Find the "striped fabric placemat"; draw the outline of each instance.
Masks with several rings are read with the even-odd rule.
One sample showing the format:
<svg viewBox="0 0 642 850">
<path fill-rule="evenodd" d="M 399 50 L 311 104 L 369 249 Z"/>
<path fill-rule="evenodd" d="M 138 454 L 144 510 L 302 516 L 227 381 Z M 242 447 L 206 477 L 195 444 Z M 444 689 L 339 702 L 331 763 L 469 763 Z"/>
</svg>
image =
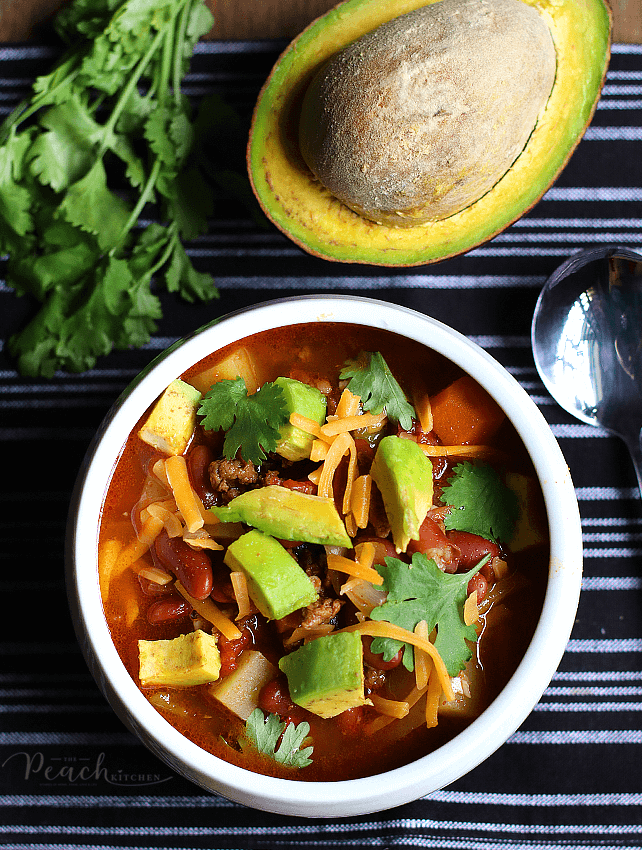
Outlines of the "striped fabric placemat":
<svg viewBox="0 0 642 850">
<path fill-rule="evenodd" d="M 642 837 L 642 507 L 627 452 L 618 440 L 574 420 L 554 404 L 537 376 L 530 347 L 530 321 L 539 289 L 555 267 L 576 250 L 609 242 L 642 250 L 642 46 L 615 44 L 604 91 L 591 127 L 559 180 L 531 212 L 485 246 L 440 264 L 402 271 L 330 263 L 306 255 L 273 228 L 262 226 L 244 210 L 220 205 L 208 233 L 188 246 L 196 266 L 214 273 L 221 298 L 207 305 L 190 305 L 163 294 L 164 317 L 150 343 L 138 351 L 112 353 L 83 375 L 58 374 L 51 380 L 22 378 L 6 353 L 6 339 L 24 323 L 31 305 L 13 294 L 4 280 L 6 263 L 0 259 L 0 437 L 5 461 L 2 492 L 0 691 L 0 844 L 12 848 L 146 848 L 427 847 L 483 850 L 641 847 Z M 416 309 L 451 325 L 485 348 L 517 378 L 546 416 L 572 470 L 583 522 L 585 569 L 577 621 L 559 670 L 530 717 L 489 760 L 453 785 L 399 809 L 363 817 L 314 821 L 259 813 L 204 792 L 172 773 L 125 730 L 103 699 L 84 665 L 69 619 L 63 580 L 63 540 L 67 505 L 77 470 L 97 425 L 128 382 L 168 344 L 220 314 L 284 295 L 327 292 L 365 294 Z M 218 91 L 240 114 L 245 132 L 254 100 L 283 44 L 268 42 L 205 42 L 198 46 L 185 89 L 192 99 Z M 0 45 L 0 117 L 9 113 L 58 53 L 54 45 Z M 227 153 L 242 169 L 243 139 Z"/>
</svg>

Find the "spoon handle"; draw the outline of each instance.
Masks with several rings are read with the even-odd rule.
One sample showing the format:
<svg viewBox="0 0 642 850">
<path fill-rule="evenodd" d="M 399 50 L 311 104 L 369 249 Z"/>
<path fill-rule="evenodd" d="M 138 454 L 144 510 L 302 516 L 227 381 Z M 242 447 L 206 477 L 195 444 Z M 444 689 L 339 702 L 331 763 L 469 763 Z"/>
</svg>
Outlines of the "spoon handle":
<svg viewBox="0 0 642 850">
<path fill-rule="evenodd" d="M 635 435 L 629 438 L 625 438 L 626 444 L 630 452 L 634 468 L 637 476 L 638 486 L 642 497 L 642 428 L 635 437 Z"/>
</svg>

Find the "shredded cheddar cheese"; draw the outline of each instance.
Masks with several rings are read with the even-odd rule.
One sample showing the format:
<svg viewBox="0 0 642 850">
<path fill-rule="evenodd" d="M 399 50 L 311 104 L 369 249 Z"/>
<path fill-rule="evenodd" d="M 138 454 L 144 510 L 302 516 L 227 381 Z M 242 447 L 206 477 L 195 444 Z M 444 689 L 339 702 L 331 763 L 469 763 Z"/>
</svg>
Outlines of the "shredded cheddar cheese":
<svg viewBox="0 0 642 850">
<path fill-rule="evenodd" d="M 289 420 L 292 425 L 317 438 L 320 436 L 320 427 L 318 423 L 310 418 L 296 412 L 292 412 L 290 415 Z"/>
<path fill-rule="evenodd" d="M 317 462 L 324 461 L 327 456 L 329 444 L 320 439 L 315 439 L 312 444 L 310 452 L 310 461 Z"/>
<path fill-rule="evenodd" d="M 161 520 L 169 537 L 172 538 L 180 536 L 184 530 L 181 522 L 174 512 L 170 510 L 161 503 L 155 502 L 147 506 L 147 511 L 149 515 Z"/>
<path fill-rule="evenodd" d="M 361 399 L 360 397 L 354 394 L 346 387 L 343 391 L 336 410 L 336 414 L 338 418 L 344 418 L 354 416 L 358 414 L 360 409 Z"/>
<path fill-rule="evenodd" d="M 355 545 L 355 552 L 356 560 L 364 567 L 373 568 L 375 553 L 375 548 L 373 543 L 369 541 Z"/>
<path fill-rule="evenodd" d="M 230 578 L 234 594 L 238 608 L 237 620 L 241 619 L 249 615 L 252 611 L 252 605 L 249 597 L 246 577 L 244 573 L 239 571 L 231 571 Z"/>
<path fill-rule="evenodd" d="M 441 457 L 460 456 L 484 458 L 497 455 L 497 450 L 488 446 L 480 445 L 447 445 L 449 446 L 418 444 L 426 456 L 431 457 Z"/>
<path fill-rule="evenodd" d="M 393 700 L 381 697 L 373 693 L 370 698 L 375 709 L 379 714 L 388 716 L 395 719 L 400 719 L 404 717 L 409 713 L 410 707 L 408 702 L 401 700 Z"/>
<path fill-rule="evenodd" d="M 438 709 L 442 694 L 442 685 L 437 675 L 433 672 L 429 679 L 426 695 L 426 701 L 425 716 L 427 728 L 432 728 L 438 725 Z"/>
<path fill-rule="evenodd" d="M 343 456 L 349 451 L 352 439 L 348 432 L 339 435 L 333 442 L 329 449 L 325 460 L 322 469 L 317 486 L 318 488 L 318 495 L 328 498 L 332 498 L 333 494 L 332 487 L 335 473 Z"/>
<path fill-rule="evenodd" d="M 396 719 L 395 717 L 381 714 L 376 718 L 364 727 L 365 733 L 369 735 L 374 734 L 384 728 Z M 412 691 L 406 697 L 404 701 L 407 704 L 410 711 L 426 692 L 426 689 L 420 691 L 415 686 Z"/>
<path fill-rule="evenodd" d="M 204 526 L 204 521 L 202 504 L 200 499 L 193 489 L 190 482 L 185 458 L 178 455 L 167 457 L 165 464 L 165 471 L 178 508 L 189 531 L 193 532 Z"/>
<path fill-rule="evenodd" d="M 113 569 L 117 573 L 130 566 L 149 550 L 151 546 L 164 527 L 163 522 L 156 517 L 150 515 L 144 523 L 142 528 L 137 538 L 124 547 L 119 554 Z"/>
<path fill-rule="evenodd" d="M 359 561 L 354 561 L 341 555 L 331 554 L 327 554 L 327 568 L 346 573 L 351 576 L 368 581 L 374 585 L 383 585 L 383 578 L 375 569 Z"/>
<path fill-rule="evenodd" d="M 380 425 L 385 422 L 387 417 L 384 411 L 380 414 L 374 414 L 366 413 L 328 421 L 325 425 L 321 426 L 321 435 L 327 437 L 332 437 L 347 432 Z"/>
<path fill-rule="evenodd" d="M 404 642 L 420 648 L 430 655 L 436 672 L 441 683 L 442 689 L 448 701 L 454 700 L 452 685 L 443 660 L 435 647 L 430 641 L 420 637 L 412 632 L 385 621 L 369 621 L 363 622 L 346 627 L 341 631 L 357 631 L 365 635 L 390 638 Z"/>
<path fill-rule="evenodd" d="M 192 606 L 197 613 L 210 623 L 229 640 L 237 640 L 242 637 L 242 633 L 238 628 L 218 607 L 210 598 L 201 601 L 196 599 L 190 595 L 179 581 L 175 581 L 175 586 L 178 591 Z"/>
<path fill-rule="evenodd" d="M 372 486 L 372 478 L 370 474 L 364 474 L 356 478 L 352 486 L 350 509 L 358 528 L 363 529 L 367 526 L 369 517 Z"/>
<path fill-rule="evenodd" d="M 468 596 L 464 605 L 463 613 L 463 617 L 465 625 L 468 626 L 478 622 L 479 618 L 478 599 L 478 595 L 476 590 L 473 590 Z"/>
<path fill-rule="evenodd" d="M 350 435 L 349 452 L 349 457 L 347 477 L 342 506 L 342 511 L 344 515 L 350 514 L 351 502 L 352 490 L 357 471 L 357 453 L 354 439 Z"/>
<path fill-rule="evenodd" d="M 184 541 L 194 549 L 208 549 L 214 551 L 222 550 L 224 547 L 213 539 L 204 529 L 200 529 L 193 533 L 184 528 L 182 536 Z"/>
<path fill-rule="evenodd" d="M 165 571 L 156 567 L 144 565 L 138 571 L 138 576 L 158 585 L 165 586 L 173 581 L 173 576 Z"/>
<path fill-rule="evenodd" d="M 432 406 L 430 398 L 428 394 L 424 392 L 413 392 L 413 398 L 414 406 L 422 431 L 427 434 L 433 430 L 433 421 Z"/>
<path fill-rule="evenodd" d="M 284 646 L 290 646 L 302 640 L 306 643 L 317 638 L 330 634 L 334 630 L 334 626 L 330 623 L 320 623 L 311 628 L 307 628 L 302 626 L 296 628 L 288 638 L 284 640 Z"/>
<path fill-rule="evenodd" d="M 415 680 L 417 689 L 422 690 L 426 688 L 432 667 L 432 659 L 421 649 L 416 647 L 414 660 L 415 672 Z M 426 621 L 422 620 L 415 626 L 414 633 L 425 640 L 428 640 L 428 630 Z"/>
<path fill-rule="evenodd" d="M 161 483 L 165 486 L 167 490 L 171 490 L 165 469 L 165 461 L 162 459 L 158 459 L 152 467 L 152 472 Z"/>
</svg>

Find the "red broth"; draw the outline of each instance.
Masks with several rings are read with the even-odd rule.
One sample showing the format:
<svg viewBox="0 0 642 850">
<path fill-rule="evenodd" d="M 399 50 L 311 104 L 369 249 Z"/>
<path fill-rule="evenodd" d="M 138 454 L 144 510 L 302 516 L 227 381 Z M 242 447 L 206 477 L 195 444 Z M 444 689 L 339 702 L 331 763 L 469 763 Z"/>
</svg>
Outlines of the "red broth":
<svg viewBox="0 0 642 850">
<path fill-rule="evenodd" d="M 364 636 L 365 696 L 379 698 L 378 707 L 365 705 L 325 719 L 292 703 L 282 673 L 261 690 L 259 706 L 289 722 L 308 721 L 313 745 L 312 763 L 302 768 L 285 767 L 239 743 L 244 737 L 244 721 L 210 695 L 208 684 L 184 687 L 166 686 L 140 688 L 158 711 L 183 734 L 204 749 L 235 764 L 257 772 L 300 780 L 333 781 L 361 777 L 398 767 L 434 750 L 466 727 L 497 696 L 515 670 L 530 641 L 541 610 L 548 571 L 549 553 L 542 499 L 527 452 L 513 428 L 475 384 L 462 400 L 453 389 L 464 375 L 454 364 L 419 344 L 382 331 L 357 326 L 316 323 L 265 331 L 208 356 L 185 373 L 183 380 L 199 384 L 202 375 L 241 348 L 248 355 L 259 385 L 285 375 L 318 386 L 328 397 L 328 412 L 334 411 L 343 387 L 339 377 L 343 364 L 363 351 L 380 352 L 409 399 L 431 398 L 435 429 L 426 433 L 417 422 L 401 436 L 431 447 L 448 441 L 481 444 L 488 450 L 481 461 L 527 486 L 522 512 L 526 537 L 512 551 L 503 544 L 498 548 L 444 529 L 444 509 L 429 513 L 433 523 L 424 523 L 420 540 L 411 542 L 408 553 L 396 554 L 386 531 L 385 512 L 374 487 L 367 528 L 357 530 L 352 542 L 376 540 L 375 568 L 386 552 L 408 562 L 412 549 L 437 556 L 443 569 L 465 571 L 488 552 L 496 559 L 482 569 L 467 592 L 479 591 L 478 643 L 471 643 L 472 658 L 456 681 L 456 700 L 446 705 L 441 694 L 437 726 L 426 726 L 426 696 L 422 696 L 403 719 L 382 722 L 381 705 L 404 700 L 415 685 L 415 676 L 394 658 L 386 660 L 369 652 L 370 638 Z M 105 613 L 117 651 L 133 680 L 140 686 L 138 640 L 170 640 L 200 628 L 217 636 L 218 632 L 177 591 L 159 539 L 130 566 L 120 567 L 114 554 L 131 544 L 141 528 L 140 509 L 153 464 L 167 456 L 144 443 L 137 434 L 149 411 L 127 439 L 106 493 L 101 523 L 99 564 Z M 278 621 L 269 621 L 255 609 L 240 622 L 243 640 L 231 643 L 219 637 L 222 662 L 221 676 L 231 675 L 243 652 L 259 650 L 276 668 L 279 658 L 302 644 L 287 645 L 288 636 L 312 613 L 335 632 L 359 621 L 357 608 L 340 589 L 350 576 L 326 572 L 324 546 L 284 544 L 322 588 L 323 607 L 298 611 Z M 209 464 L 222 454 L 222 435 L 197 427 L 185 453 L 192 483 L 206 506 L 225 503 L 231 496 L 212 487 Z M 321 463 L 308 461 L 285 464 L 272 454 L 258 471 L 272 476 L 261 480 L 315 493 L 315 486 L 307 476 Z M 196 550 L 212 564 L 212 600 L 233 621 L 239 612 L 222 551 Z M 481 460 L 465 456 L 432 458 L 436 508 L 443 488 L 457 465 L 469 459 L 474 466 Z M 358 473 L 367 474 L 380 434 L 359 442 Z M 334 476 L 338 503 L 347 476 L 345 459 Z M 234 480 L 226 484 L 237 489 L 259 486 Z M 385 432 L 400 433 L 399 426 L 387 423 Z M 167 499 L 166 493 L 148 494 L 149 498 Z"/>
</svg>

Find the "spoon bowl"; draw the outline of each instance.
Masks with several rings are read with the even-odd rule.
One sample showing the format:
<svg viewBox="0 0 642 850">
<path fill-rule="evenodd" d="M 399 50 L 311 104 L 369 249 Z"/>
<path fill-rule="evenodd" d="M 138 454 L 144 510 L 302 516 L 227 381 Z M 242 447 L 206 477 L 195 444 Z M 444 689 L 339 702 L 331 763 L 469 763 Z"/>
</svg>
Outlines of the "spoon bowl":
<svg viewBox="0 0 642 850">
<path fill-rule="evenodd" d="M 600 427 L 622 439 L 630 451 L 641 492 L 642 486 L 642 255 L 630 249 L 615 246 L 583 251 L 571 257 L 549 277 L 538 298 L 532 324 L 532 345 L 536 367 L 546 388 L 561 407 L 585 423 Z"/>
</svg>

